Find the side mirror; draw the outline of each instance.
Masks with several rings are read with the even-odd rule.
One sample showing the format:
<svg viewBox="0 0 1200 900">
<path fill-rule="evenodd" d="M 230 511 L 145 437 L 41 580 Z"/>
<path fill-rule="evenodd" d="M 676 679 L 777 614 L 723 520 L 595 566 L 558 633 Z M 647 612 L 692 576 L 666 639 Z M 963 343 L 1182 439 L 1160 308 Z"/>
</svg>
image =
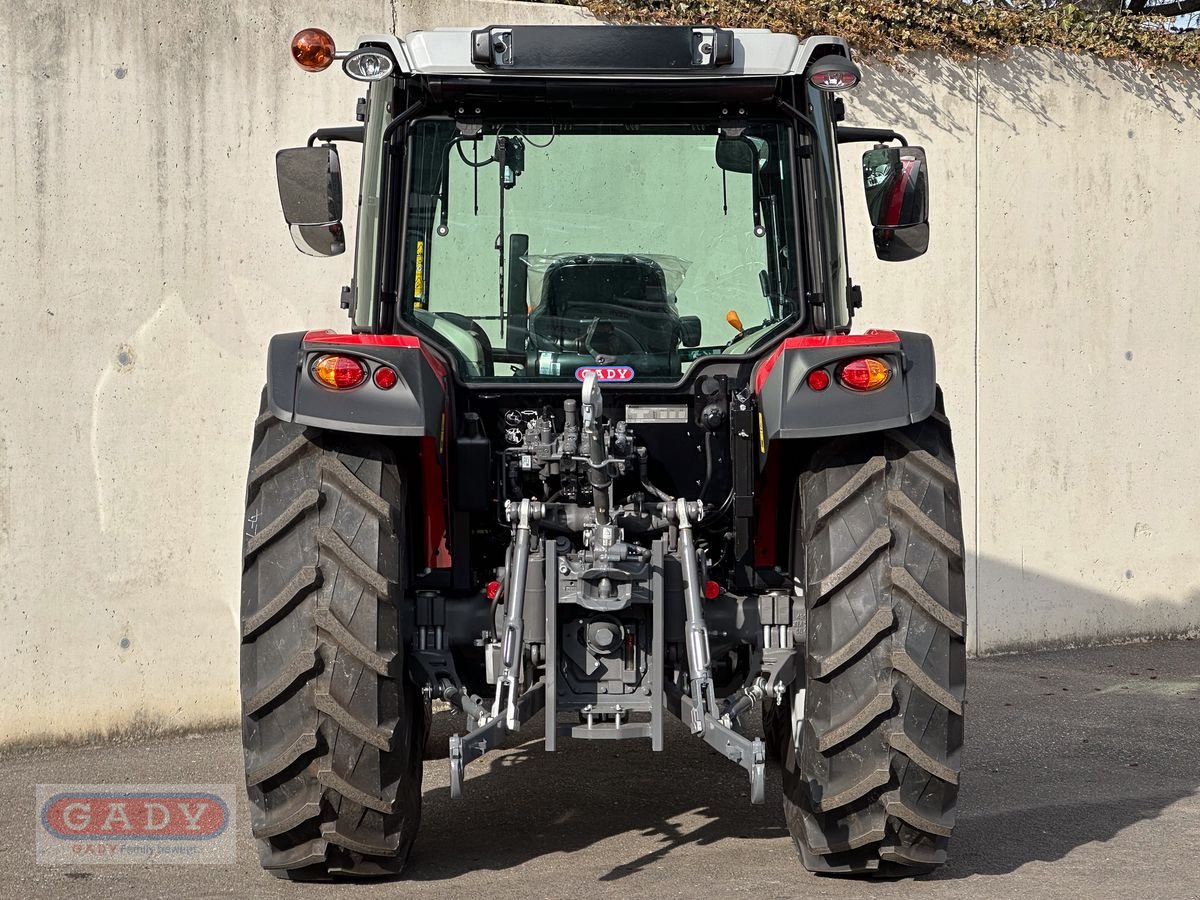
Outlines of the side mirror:
<svg viewBox="0 0 1200 900">
<path fill-rule="evenodd" d="M 863 154 L 863 178 L 868 210 L 874 230 L 874 242 L 877 256 L 884 261 L 902 261 L 915 258 L 927 252 L 929 237 L 928 210 L 929 205 L 927 163 L 924 150 L 919 147 L 876 147 Z"/>
<path fill-rule="evenodd" d="M 302 252 L 314 256 L 333 256 L 345 252 L 345 239 L 341 222 L 342 210 L 342 190 L 339 158 L 334 145 L 279 150 L 276 157 L 277 178 L 282 209 L 296 247 Z"/>
<path fill-rule="evenodd" d="M 344 230 L 341 222 L 334 222 L 326 225 L 307 225 L 295 224 L 290 226 L 290 231 L 295 247 L 307 255 L 325 257 L 337 256 L 346 250 Z"/>
<path fill-rule="evenodd" d="M 749 174 L 765 166 L 769 156 L 769 148 L 766 140 L 746 136 L 728 137 L 723 134 L 718 137 L 715 150 L 715 156 L 718 167 L 724 171 Z"/>
<path fill-rule="evenodd" d="M 699 316 L 682 316 L 679 320 L 681 340 L 682 345 L 686 347 L 694 347 L 699 346 L 701 340 L 702 322 Z"/>
</svg>

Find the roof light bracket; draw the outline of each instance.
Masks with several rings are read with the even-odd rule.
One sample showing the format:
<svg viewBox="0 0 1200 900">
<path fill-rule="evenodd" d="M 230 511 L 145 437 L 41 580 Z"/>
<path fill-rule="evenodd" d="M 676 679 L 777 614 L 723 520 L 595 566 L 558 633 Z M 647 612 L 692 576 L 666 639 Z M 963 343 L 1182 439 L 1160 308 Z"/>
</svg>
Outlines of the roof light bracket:
<svg viewBox="0 0 1200 900">
<path fill-rule="evenodd" d="M 733 61 L 733 33 L 725 29 L 705 27 L 692 28 L 692 36 L 695 49 L 692 64 L 696 67 L 719 67 L 731 65 Z"/>
</svg>

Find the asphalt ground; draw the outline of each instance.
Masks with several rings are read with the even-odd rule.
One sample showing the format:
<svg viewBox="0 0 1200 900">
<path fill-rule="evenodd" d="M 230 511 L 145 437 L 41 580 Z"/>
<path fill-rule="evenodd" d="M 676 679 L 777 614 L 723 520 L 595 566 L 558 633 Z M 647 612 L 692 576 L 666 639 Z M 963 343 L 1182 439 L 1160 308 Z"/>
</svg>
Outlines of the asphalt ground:
<svg viewBox="0 0 1200 900">
<path fill-rule="evenodd" d="M 745 775 L 676 725 L 669 730 L 666 751 L 655 755 L 642 742 L 566 744 L 554 755 L 543 752 L 537 720 L 519 747 L 490 753 L 470 767 L 462 801 L 450 801 L 445 750 L 425 763 L 422 827 L 404 879 L 367 884 L 321 885 L 289 883 L 258 869 L 245 800 L 239 792 L 237 865 L 42 866 L 35 863 L 35 783 L 125 784 L 238 783 L 242 774 L 238 734 L 228 731 L 140 742 L 32 750 L 0 758 L 0 866 L 0 897 L 243 897 L 300 898 L 656 897 L 1042 898 L 1200 898 L 1200 641 L 1180 641 L 985 659 L 970 661 L 967 750 L 957 826 L 947 867 L 921 879 L 880 882 L 815 877 L 802 871 L 783 823 L 777 770 L 769 769 L 766 805 L 750 806 Z M 463 720 L 447 712 L 436 717 L 433 737 L 439 749 Z"/>
</svg>

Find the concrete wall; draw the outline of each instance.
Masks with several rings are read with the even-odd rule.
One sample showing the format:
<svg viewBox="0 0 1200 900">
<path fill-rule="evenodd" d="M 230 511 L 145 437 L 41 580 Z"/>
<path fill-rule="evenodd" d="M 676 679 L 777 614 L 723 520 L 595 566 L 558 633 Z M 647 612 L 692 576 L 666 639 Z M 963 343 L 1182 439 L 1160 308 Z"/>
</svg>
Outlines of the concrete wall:
<svg viewBox="0 0 1200 900">
<path fill-rule="evenodd" d="M 1192 536 L 1200 510 L 1200 479 L 1193 472 L 1200 413 L 1187 372 L 1200 337 L 1196 284 L 1200 283 L 1200 255 L 1191 250 L 1187 229 L 1200 208 L 1200 185 L 1190 171 L 1200 136 L 1200 75 L 1190 71 L 1155 77 L 1127 66 L 1044 52 L 1016 51 L 1010 59 L 959 66 L 931 59 L 913 60 L 902 72 L 874 67 L 851 103 L 851 119 L 860 124 L 896 124 L 931 151 L 934 211 L 931 252 L 919 261 L 898 266 L 872 260 L 865 211 L 846 180 L 855 277 L 867 287 L 863 325 L 901 325 L 932 332 L 955 435 L 964 504 L 974 651 L 986 652 L 1200 631 L 1200 550 Z M 856 164 L 858 147 L 843 154 L 847 173 Z"/>
<path fill-rule="evenodd" d="M 287 47 L 294 31 L 321 23 L 347 44 L 359 34 L 429 24 L 406 3 L 233 0 L 200 4 L 168 0 L 77 3 L 72 0 L 14 0 L 0 14 L 0 135 L 0 340 L 11 356 L 0 403 L 0 649 L 7 661 L 0 701 L 0 741 L 231 721 L 237 714 L 238 562 L 246 459 L 263 376 L 266 341 L 273 332 L 347 324 L 337 305 L 337 288 L 349 280 L 349 257 L 319 261 L 296 253 L 282 223 L 274 177 L 275 149 L 302 144 L 317 125 L 351 122 L 360 86 L 335 70 L 310 76 L 291 63 Z M 538 19 L 580 21 L 579 11 L 536 4 L 438 2 L 438 20 L 447 24 Z M 358 153 L 343 153 L 347 197 L 357 196 Z"/>
<path fill-rule="evenodd" d="M 575 9 L 537 4 L 225 0 L 218 4 L 17 0 L 0 17 L 0 132 L 10 136 L 0 151 L 0 336 L 7 351 L 7 388 L 0 396 L 0 650 L 9 661 L 0 712 L 0 743 L 122 730 L 186 727 L 236 717 L 236 627 L 241 506 L 245 464 L 268 335 L 280 331 L 345 324 L 335 300 L 350 263 L 309 259 L 293 251 L 278 213 L 271 159 L 276 148 L 303 142 L 312 126 L 350 121 L 357 86 L 336 72 L 305 76 L 286 59 L 286 41 L 301 25 L 336 22 L 335 38 L 394 27 L 581 19 Z M 934 168 L 934 244 L 926 258 L 900 267 L 873 261 L 850 153 L 847 162 L 852 259 L 868 300 L 861 323 L 928 330 L 937 340 L 964 488 L 976 651 L 1185 631 L 1200 624 L 1200 557 L 1191 538 L 1200 504 L 1191 458 L 1200 429 L 1185 354 L 1200 338 L 1191 287 L 1200 282 L 1200 260 L 1172 230 L 1193 220 L 1200 197 L 1192 163 L 1200 136 L 1200 78 L 1155 79 L 1122 67 L 1022 52 L 1007 61 L 964 67 L 917 59 L 902 74 L 875 67 L 850 104 L 854 122 L 899 125 L 928 147 Z"/>
</svg>

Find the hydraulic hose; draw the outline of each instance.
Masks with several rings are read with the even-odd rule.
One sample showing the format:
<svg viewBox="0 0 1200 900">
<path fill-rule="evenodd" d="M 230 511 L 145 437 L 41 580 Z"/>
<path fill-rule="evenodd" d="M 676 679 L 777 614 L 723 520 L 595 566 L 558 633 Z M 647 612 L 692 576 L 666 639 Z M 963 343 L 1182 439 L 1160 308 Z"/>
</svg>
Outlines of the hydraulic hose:
<svg viewBox="0 0 1200 900">
<path fill-rule="evenodd" d="M 713 473 L 713 461 L 712 442 L 713 432 L 706 430 L 704 440 L 705 462 L 705 474 L 703 482 L 699 492 L 699 498 L 702 503 L 707 494 L 711 481 Z"/>
<path fill-rule="evenodd" d="M 641 486 L 650 494 L 665 502 L 672 502 L 673 498 L 652 484 L 649 479 L 648 470 L 648 455 L 645 447 L 639 447 L 637 451 L 638 461 L 638 469 Z"/>
</svg>

